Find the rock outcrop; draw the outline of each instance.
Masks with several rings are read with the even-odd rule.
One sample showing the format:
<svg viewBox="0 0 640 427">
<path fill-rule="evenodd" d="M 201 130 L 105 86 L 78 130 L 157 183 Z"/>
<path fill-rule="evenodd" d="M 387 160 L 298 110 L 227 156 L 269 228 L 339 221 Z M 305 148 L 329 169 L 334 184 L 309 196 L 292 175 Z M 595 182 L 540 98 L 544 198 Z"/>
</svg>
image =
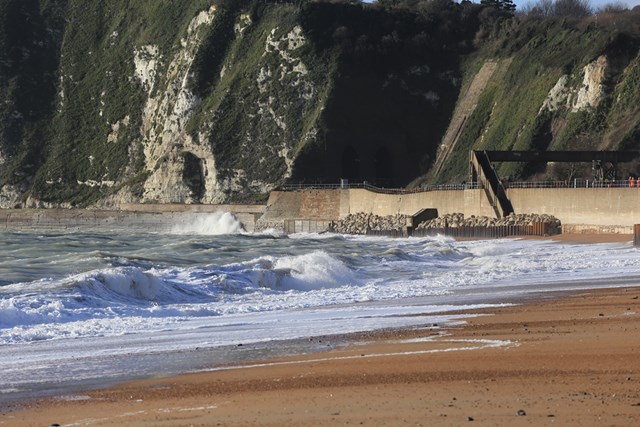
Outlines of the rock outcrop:
<svg viewBox="0 0 640 427">
<path fill-rule="evenodd" d="M 608 59 L 606 55 L 602 55 L 595 60 L 584 67 L 581 72 L 582 76 L 582 80 L 577 82 L 575 86 L 570 86 L 571 76 L 565 75 L 560 77 L 553 88 L 551 89 L 540 110 L 542 112 L 546 110 L 552 112 L 557 111 L 561 108 L 565 108 L 574 113 L 588 109 L 598 107 L 607 94 L 605 85 L 610 77 L 610 69 Z"/>
</svg>

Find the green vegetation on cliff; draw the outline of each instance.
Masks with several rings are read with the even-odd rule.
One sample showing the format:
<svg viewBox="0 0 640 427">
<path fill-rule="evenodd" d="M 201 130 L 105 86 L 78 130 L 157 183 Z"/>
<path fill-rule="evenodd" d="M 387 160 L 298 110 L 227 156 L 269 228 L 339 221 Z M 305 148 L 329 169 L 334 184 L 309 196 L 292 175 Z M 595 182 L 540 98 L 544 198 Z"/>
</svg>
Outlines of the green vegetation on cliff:
<svg viewBox="0 0 640 427">
<path fill-rule="evenodd" d="M 639 34 L 635 28 L 621 30 L 615 26 L 598 25 L 594 22 L 584 22 L 578 26 L 554 19 L 545 20 L 521 18 L 501 22 L 491 33 L 480 31 L 479 49 L 468 57 L 466 80 L 472 79 L 479 65 L 489 58 L 500 60 L 500 70 L 489 82 L 458 140 L 455 152 L 436 180 L 440 182 L 459 182 L 466 179 L 465 167 L 470 149 L 507 150 L 587 150 L 640 148 L 637 138 L 638 107 L 631 100 L 640 93 L 637 85 Z M 503 176 L 521 180 L 544 170 L 525 164 L 507 163 L 499 166 L 499 173 Z M 630 16 L 621 17 L 621 22 L 631 22 L 638 16 L 629 11 Z"/>
<path fill-rule="evenodd" d="M 457 4 L 448 0 L 416 1 L 382 1 L 371 6 L 352 2 L 235 0 L 154 1 L 6 0 L 0 3 L 0 160 L 0 207 L 28 204 L 83 206 L 122 201 L 200 203 L 251 200 L 287 181 L 336 183 L 341 178 L 387 186 L 402 186 L 429 172 L 449 123 L 476 74 L 488 60 L 498 64 L 479 97 L 439 175 L 421 179 L 437 182 L 465 181 L 469 149 L 637 149 L 640 132 L 640 65 L 637 11 L 602 16 L 600 20 L 563 20 L 550 17 L 516 16 L 499 2 Z M 500 173 L 520 180 L 544 171 L 527 165 L 501 164 Z"/>
</svg>

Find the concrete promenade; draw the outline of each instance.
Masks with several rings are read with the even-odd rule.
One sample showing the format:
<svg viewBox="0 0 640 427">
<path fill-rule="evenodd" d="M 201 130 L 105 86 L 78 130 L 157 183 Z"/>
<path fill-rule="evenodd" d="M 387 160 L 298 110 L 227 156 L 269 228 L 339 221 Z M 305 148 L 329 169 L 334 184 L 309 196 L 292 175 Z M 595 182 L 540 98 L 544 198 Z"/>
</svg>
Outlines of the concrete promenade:
<svg viewBox="0 0 640 427">
<path fill-rule="evenodd" d="M 296 191 L 273 191 L 266 205 L 195 205 L 167 204 L 131 204 L 121 206 L 119 210 L 63 209 L 30 209 L 0 210 L 0 229 L 40 228 L 77 229 L 83 228 L 118 229 L 124 228 L 137 231 L 168 231 L 177 225 L 200 220 L 216 212 L 228 212 L 233 214 L 247 231 L 268 228 L 283 229 L 285 220 L 304 220 L 322 223 L 341 219 L 350 214 L 365 212 L 382 216 L 399 214 L 412 215 L 425 208 L 436 208 L 439 214 L 462 213 L 467 217 L 472 215 L 494 217 L 494 212 L 482 189 L 432 191 L 402 194 L 386 194 L 363 189 L 305 189 Z M 562 221 L 564 232 L 615 233 L 633 234 L 633 224 L 640 224 L 640 188 L 620 188 L 607 188 L 508 189 L 507 194 L 517 214 L 537 213 L 553 215 Z"/>
</svg>

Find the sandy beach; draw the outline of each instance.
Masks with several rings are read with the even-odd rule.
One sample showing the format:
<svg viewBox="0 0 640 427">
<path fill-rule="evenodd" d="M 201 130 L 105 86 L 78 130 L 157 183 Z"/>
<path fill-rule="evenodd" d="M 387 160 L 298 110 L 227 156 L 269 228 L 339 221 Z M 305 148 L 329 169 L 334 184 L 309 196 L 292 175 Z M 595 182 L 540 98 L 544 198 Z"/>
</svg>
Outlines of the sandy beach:
<svg viewBox="0 0 640 427">
<path fill-rule="evenodd" d="M 547 300 L 525 305 L 494 309 L 457 327 L 446 329 L 433 326 L 409 330 L 377 333 L 363 338 L 369 342 L 328 352 L 260 362 L 247 366 L 161 379 L 138 381 L 104 390 L 27 403 L 24 408 L 1 414 L 1 426 L 96 425 L 161 426 L 220 425 L 250 426 L 267 425 L 430 425 L 538 425 L 627 426 L 640 425 L 640 287 L 548 296 Z"/>
</svg>

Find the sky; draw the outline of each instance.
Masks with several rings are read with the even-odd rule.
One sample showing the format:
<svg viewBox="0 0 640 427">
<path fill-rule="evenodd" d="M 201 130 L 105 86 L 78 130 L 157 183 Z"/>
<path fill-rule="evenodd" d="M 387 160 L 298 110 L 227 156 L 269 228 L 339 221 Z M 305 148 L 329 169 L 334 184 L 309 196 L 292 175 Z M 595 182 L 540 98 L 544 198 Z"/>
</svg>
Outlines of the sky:
<svg viewBox="0 0 640 427">
<path fill-rule="evenodd" d="M 593 8 L 596 9 L 610 3 L 617 3 L 618 0 L 591 0 L 590 2 Z M 621 2 L 625 4 L 631 9 L 636 6 L 640 6 L 640 0 L 620 0 Z M 514 0 L 514 3 L 519 7 L 526 4 L 530 2 L 535 2 L 535 0 Z"/>
<path fill-rule="evenodd" d="M 625 4 L 631 9 L 636 6 L 640 6 L 640 0 L 592 0 L 590 2 L 593 8 L 596 9 L 610 3 L 615 3 L 618 1 L 620 1 Z M 513 0 L 518 8 L 530 2 L 535 2 L 535 0 Z M 370 3 L 376 0 L 363 0 L 365 2 Z M 471 0 L 474 2 L 479 2 L 479 0 Z"/>
</svg>

